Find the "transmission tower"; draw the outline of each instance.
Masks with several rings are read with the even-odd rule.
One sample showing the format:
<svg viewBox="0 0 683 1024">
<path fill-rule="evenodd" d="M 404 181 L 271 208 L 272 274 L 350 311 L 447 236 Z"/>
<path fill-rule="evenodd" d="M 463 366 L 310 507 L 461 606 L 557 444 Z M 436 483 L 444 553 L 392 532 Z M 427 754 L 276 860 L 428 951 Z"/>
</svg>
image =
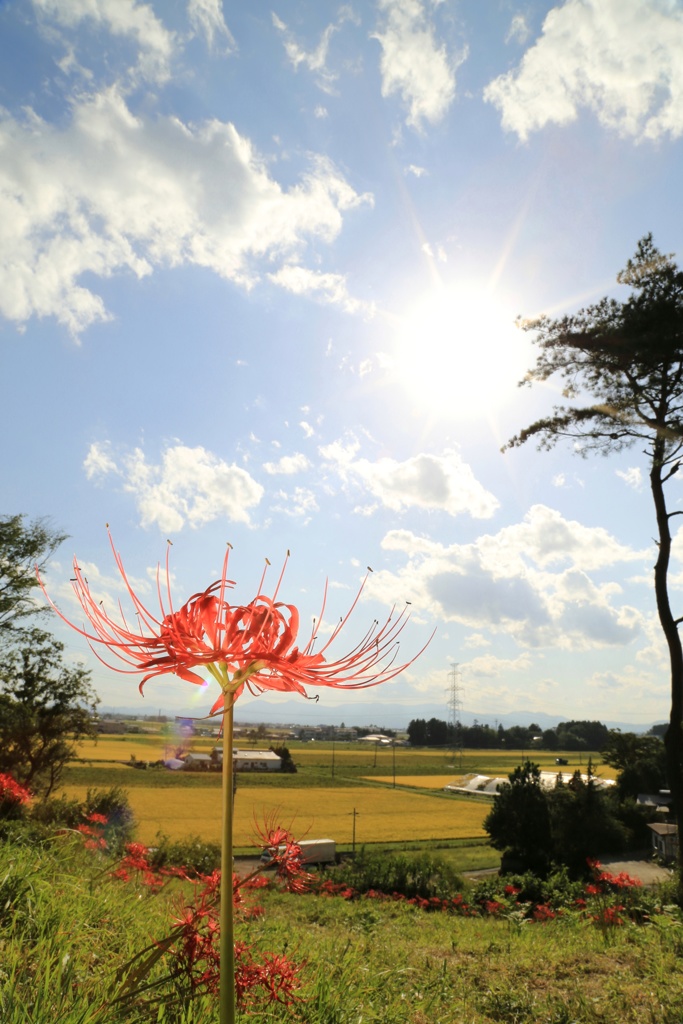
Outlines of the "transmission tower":
<svg viewBox="0 0 683 1024">
<path fill-rule="evenodd" d="M 462 694 L 461 675 L 458 663 L 453 663 L 449 672 L 448 702 L 449 714 L 449 724 L 453 741 L 453 756 L 458 758 L 460 767 L 462 765 L 462 730 L 461 726 L 462 706 Z"/>
</svg>

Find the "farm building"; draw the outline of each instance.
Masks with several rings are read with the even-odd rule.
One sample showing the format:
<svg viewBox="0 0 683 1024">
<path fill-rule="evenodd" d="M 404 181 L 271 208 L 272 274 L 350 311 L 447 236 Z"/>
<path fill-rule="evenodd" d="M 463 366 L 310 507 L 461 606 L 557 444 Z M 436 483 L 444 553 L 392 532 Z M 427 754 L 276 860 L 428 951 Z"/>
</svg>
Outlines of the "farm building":
<svg viewBox="0 0 683 1024">
<path fill-rule="evenodd" d="M 183 761 L 186 766 L 195 766 L 210 767 L 213 762 L 212 756 L 202 753 L 189 753 L 184 756 Z"/>
<path fill-rule="evenodd" d="M 677 826 L 673 824 L 655 822 L 648 825 L 652 833 L 653 853 L 665 861 L 671 861 L 676 859 L 678 848 L 678 839 Z"/>
<path fill-rule="evenodd" d="M 281 771 L 282 759 L 272 751 L 233 749 L 233 766 L 235 771 Z M 215 747 L 213 752 L 222 764 L 222 751 L 221 747 Z"/>
</svg>

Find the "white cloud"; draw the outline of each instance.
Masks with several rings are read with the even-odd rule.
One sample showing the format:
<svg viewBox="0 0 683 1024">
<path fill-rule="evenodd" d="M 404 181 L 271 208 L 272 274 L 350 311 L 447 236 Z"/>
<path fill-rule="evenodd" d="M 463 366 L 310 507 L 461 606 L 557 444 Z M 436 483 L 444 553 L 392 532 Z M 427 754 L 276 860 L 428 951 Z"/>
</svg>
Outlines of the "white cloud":
<svg viewBox="0 0 683 1024">
<path fill-rule="evenodd" d="M 204 35 L 209 49 L 213 49 L 218 38 L 222 36 L 227 52 L 235 50 L 235 42 L 225 22 L 220 0 L 189 0 L 187 8 L 188 18 L 195 31 Z"/>
<path fill-rule="evenodd" d="M 299 424 L 306 438 L 311 438 L 315 432 L 313 427 L 309 423 L 305 421 L 301 421 Z"/>
<path fill-rule="evenodd" d="M 270 280 L 286 290 L 298 295 L 313 296 L 325 304 L 340 306 L 345 312 L 353 314 L 358 313 L 373 314 L 374 308 L 373 304 L 356 299 L 349 294 L 345 275 L 314 271 L 298 265 L 289 264 L 269 276 Z"/>
<path fill-rule="evenodd" d="M 628 486 L 638 491 L 642 489 L 642 472 L 640 467 L 629 467 L 626 471 L 616 470 L 616 475 L 625 482 Z"/>
<path fill-rule="evenodd" d="M 133 495 L 144 527 L 156 524 L 162 532 L 180 531 L 185 525 L 195 528 L 222 517 L 234 522 L 250 523 L 249 510 L 259 504 L 265 490 L 245 470 L 234 464 L 228 464 L 202 447 L 191 448 L 181 445 L 167 447 L 159 465 L 148 464 L 143 451 L 138 448 L 120 458 L 117 464 L 107 453 L 107 446 L 93 445 L 84 464 L 88 477 L 93 477 L 93 466 L 99 476 L 113 472 L 123 477 L 125 491 Z"/>
<path fill-rule="evenodd" d="M 409 174 L 417 178 L 425 176 L 428 172 L 424 167 L 413 164 L 409 164 L 405 169 L 404 173 L 407 175 Z"/>
<path fill-rule="evenodd" d="M 88 480 L 96 479 L 105 476 L 110 473 L 118 473 L 118 468 L 111 454 L 111 449 L 109 444 L 92 443 L 90 446 L 85 460 L 83 464 L 86 474 Z"/>
<path fill-rule="evenodd" d="M 511 576 L 520 573 L 531 562 L 542 569 L 557 564 L 571 565 L 585 571 L 591 571 L 621 562 L 642 561 L 648 558 L 649 552 L 645 550 L 636 551 L 619 543 L 604 527 L 587 527 L 574 520 L 567 520 L 556 510 L 538 504 L 531 507 L 523 522 L 501 529 L 498 534 L 481 537 L 478 543 L 484 565 L 499 576 Z"/>
<path fill-rule="evenodd" d="M 462 670 L 468 677 L 483 678 L 505 678 L 512 672 L 528 672 L 532 664 L 532 660 L 528 652 L 524 652 L 514 659 L 506 659 L 490 654 L 482 655 L 462 664 Z"/>
<path fill-rule="evenodd" d="M 505 42 L 515 41 L 523 44 L 529 38 L 530 30 L 525 17 L 522 13 L 516 13 L 513 17 L 507 34 L 505 38 Z"/>
<path fill-rule="evenodd" d="M 302 64 L 317 75 L 318 84 L 328 92 L 337 76 L 326 67 L 329 46 L 331 38 L 336 29 L 335 25 L 331 24 L 326 27 L 317 46 L 311 51 L 307 51 L 297 43 L 284 24 L 278 20 L 274 26 L 286 34 L 284 45 L 288 57 L 295 70 Z"/>
<path fill-rule="evenodd" d="M 577 118 L 580 107 L 593 111 L 602 125 L 639 140 L 681 136 L 683 132 L 683 9 L 671 0 L 570 0 L 548 12 L 540 37 L 524 56 L 519 67 L 493 80 L 484 91 L 484 98 L 501 110 L 503 128 L 514 132 L 523 140 L 549 123 L 566 124 Z"/>
<path fill-rule="evenodd" d="M 384 17 L 383 23 L 373 37 L 379 41 L 382 52 L 380 62 L 382 96 L 387 97 L 398 93 L 408 109 L 407 124 L 419 129 L 424 121 L 435 123 L 443 118 L 455 96 L 455 68 L 465 57 L 454 60 L 448 56 L 445 46 L 438 45 L 433 25 L 429 23 L 422 0 L 379 0 L 378 6 Z"/>
<path fill-rule="evenodd" d="M 308 458 L 301 453 L 297 452 L 292 455 L 287 456 L 283 456 L 276 462 L 270 462 L 264 463 L 263 467 L 266 472 L 272 475 L 278 474 L 289 475 L 304 471 L 310 464 Z"/>
<path fill-rule="evenodd" d="M 424 242 L 421 246 L 421 251 L 431 259 L 436 259 L 440 262 L 447 262 L 448 258 L 444 249 L 441 245 L 437 245 L 436 252 L 429 242 Z"/>
<path fill-rule="evenodd" d="M 162 81 L 169 77 L 169 64 L 175 47 L 175 37 L 156 16 L 151 5 L 130 0 L 32 0 L 33 6 L 38 14 L 62 27 L 73 29 L 83 22 L 104 28 L 113 35 L 130 39 L 141 49 L 140 68 L 146 78 Z"/>
<path fill-rule="evenodd" d="M 282 513 L 294 518 L 300 518 L 306 522 L 310 521 L 311 514 L 319 509 L 314 493 L 309 488 L 297 487 L 290 493 L 283 491 L 279 491 L 276 496 L 276 502 L 272 507 L 272 511 Z"/>
<path fill-rule="evenodd" d="M 121 597 L 127 595 L 128 591 L 126 582 L 118 571 L 115 575 L 108 575 L 102 572 L 96 564 L 79 558 L 78 564 L 92 592 L 109 612 L 117 612 Z M 49 593 L 57 606 L 75 621 L 82 621 L 83 609 L 77 597 L 72 584 L 66 577 L 69 573 L 65 573 L 59 563 L 53 561 L 50 565 L 50 578 Z M 156 589 L 156 569 L 148 568 L 146 576 L 137 576 L 126 572 L 128 582 L 135 593 L 142 596 L 153 593 Z"/>
<path fill-rule="evenodd" d="M 320 448 L 320 452 L 344 481 L 361 485 L 385 506 L 397 510 L 412 507 L 443 511 L 453 516 L 467 512 L 473 518 L 489 518 L 498 507 L 498 500 L 477 481 L 471 469 L 456 451 L 447 450 L 441 455 L 421 454 L 401 462 L 387 457 L 374 461 L 355 457 L 359 447 L 355 438 L 344 442 L 338 441 Z"/>
<path fill-rule="evenodd" d="M 524 522 L 481 537 L 469 544 L 444 545 L 406 530 L 391 530 L 381 543 L 385 550 L 403 554 L 407 563 L 396 572 L 381 569 L 372 576 L 368 586 L 368 595 L 385 601 L 397 593 L 405 594 L 419 613 L 463 624 L 481 633 L 506 635 L 523 647 L 581 650 L 627 645 L 647 630 L 642 614 L 628 604 L 620 603 L 620 587 L 614 582 L 598 583 L 588 575 L 590 570 L 603 570 L 610 565 L 641 558 L 643 553 L 626 548 L 600 528 L 590 528 L 562 518 L 559 513 L 538 506 L 530 511 Z"/>
<path fill-rule="evenodd" d="M 491 641 L 481 633 L 473 633 L 466 637 L 461 646 L 466 649 L 484 647 L 490 645 Z"/>
<path fill-rule="evenodd" d="M 248 288 L 259 280 L 261 260 L 275 261 L 302 250 L 310 238 L 332 241 L 341 229 L 343 213 L 371 199 L 357 194 L 325 157 L 312 158 L 310 169 L 286 191 L 271 177 L 261 157 L 232 124 L 213 120 L 190 126 L 173 117 L 133 116 L 119 88 L 114 87 L 74 102 L 69 123 L 49 125 L 30 112 L 22 122 L 0 111 L 0 314 L 19 323 L 33 316 L 54 316 L 75 334 L 109 317 L 101 297 L 80 282 L 85 273 L 103 278 L 124 270 L 141 277 L 161 266 L 197 265 Z M 326 296 L 344 301 L 343 292 L 329 281 Z"/>
<path fill-rule="evenodd" d="M 338 75 L 328 67 L 328 60 L 330 45 L 333 36 L 347 20 L 357 24 L 359 20 L 350 6 L 342 6 L 339 10 L 337 20 L 327 25 L 323 31 L 316 46 L 307 50 L 296 38 L 285 23 L 273 12 L 272 21 L 274 26 L 282 35 L 286 54 L 295 70 L 302 66 L 314 74 L 318 86 L 326 92 L 331 93 Z"/>
<path fill-rule="evenodd" d="M 664 675 L 657 671 L 652 672 L 639 667 L 628 666 L 622 670 L 612 671 L 610 670 L 595 672 L 588 681 L 589 692 L 593 690 L 607 690 L 613 700 L 618 700 L 623 713 L 637 713 L 641 711 L 644 702 L 649 702 L 655 699 L 665 708 L 669 691 L 669 686 Z"/>
</svg>

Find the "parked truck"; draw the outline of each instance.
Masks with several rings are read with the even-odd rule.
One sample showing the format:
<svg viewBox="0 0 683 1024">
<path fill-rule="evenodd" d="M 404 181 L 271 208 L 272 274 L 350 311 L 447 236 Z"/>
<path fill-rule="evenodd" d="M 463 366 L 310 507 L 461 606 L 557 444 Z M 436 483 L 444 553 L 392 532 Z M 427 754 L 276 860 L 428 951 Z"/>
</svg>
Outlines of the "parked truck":
<svg viewBox="0 0 683 1024">
<path fill-rule="evenodd" d="M 332 864 L 336 862 L 336 844 L 334 840 L 328 839 L 316 839 L 314 840 L 304 840 L 297 844 L 301 849 L 302 855 L 301 864 L 317 865 Z M 261 856 L 261 863 L 265 866 L 269 865 L 273 859 L 273 855 L 271 849 L 266 849 Z M 287 847 L 283 845 L 278 847 L 278 853 L 283 853 Z"/>
</svg>

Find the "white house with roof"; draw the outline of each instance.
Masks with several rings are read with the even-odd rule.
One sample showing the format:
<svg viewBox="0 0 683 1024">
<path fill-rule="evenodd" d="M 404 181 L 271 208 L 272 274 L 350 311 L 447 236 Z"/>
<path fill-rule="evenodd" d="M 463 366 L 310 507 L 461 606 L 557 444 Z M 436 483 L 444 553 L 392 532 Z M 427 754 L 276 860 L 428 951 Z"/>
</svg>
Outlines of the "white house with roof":
<svg viewBox="0 0 683 1024">
<path fill-rule="evenodd" d="M 283 760 L 271 750 L 247 750 L 233 749 L 233 767 L 235 771 L 280 771 Z M 217 747 L 213 749 L 215 757 L 222 763 L 223 753 L 222 748 Z"/>
</svg>

